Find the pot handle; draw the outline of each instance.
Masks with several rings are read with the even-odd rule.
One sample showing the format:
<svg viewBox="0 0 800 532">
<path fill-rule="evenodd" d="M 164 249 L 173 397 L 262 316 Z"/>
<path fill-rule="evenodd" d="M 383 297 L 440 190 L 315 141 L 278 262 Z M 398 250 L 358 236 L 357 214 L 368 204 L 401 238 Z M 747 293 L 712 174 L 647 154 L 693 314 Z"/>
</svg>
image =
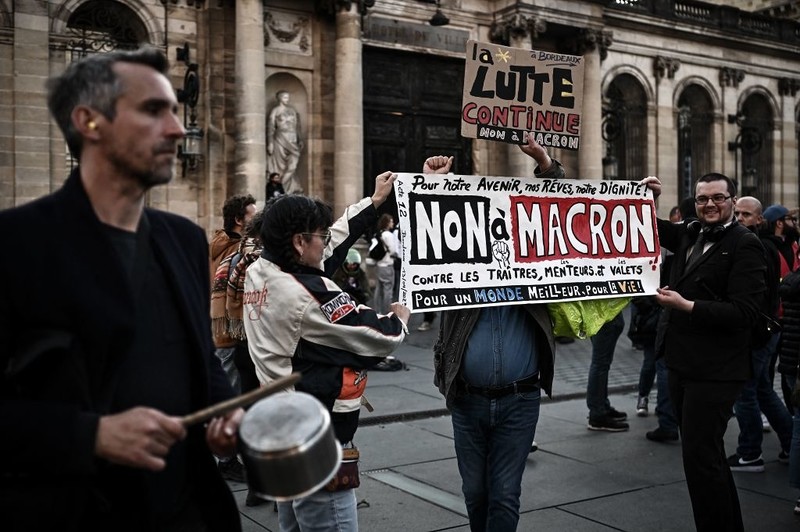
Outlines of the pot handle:
<svg viewBox="0 0 800 532">
<path fill-rule="evenodd" d="M 301 376 L 300 372 L 295 372 L 289 375 L 279 378 L 269 384 L 233 398 L 216 404 L 183 417 L 180 422 L 186 427 L 217 417 L 234 409 L 247 406 L 265 397 L 292 386 L 300 380 Z"/>
</svg>

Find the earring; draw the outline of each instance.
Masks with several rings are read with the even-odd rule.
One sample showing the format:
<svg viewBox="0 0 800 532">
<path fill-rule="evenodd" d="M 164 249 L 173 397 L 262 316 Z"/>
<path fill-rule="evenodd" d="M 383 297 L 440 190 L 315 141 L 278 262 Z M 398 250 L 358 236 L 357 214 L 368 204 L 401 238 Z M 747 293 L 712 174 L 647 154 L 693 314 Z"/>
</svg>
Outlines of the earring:
<svg viewBox="0 0 800 532">
<path fill-rule="evenodd" d="M 96 123 L 93 121 L 89 121 L 87 124 L 88 129 L 93 130 L 95 130 L 97 127 Z"/>
</svg>

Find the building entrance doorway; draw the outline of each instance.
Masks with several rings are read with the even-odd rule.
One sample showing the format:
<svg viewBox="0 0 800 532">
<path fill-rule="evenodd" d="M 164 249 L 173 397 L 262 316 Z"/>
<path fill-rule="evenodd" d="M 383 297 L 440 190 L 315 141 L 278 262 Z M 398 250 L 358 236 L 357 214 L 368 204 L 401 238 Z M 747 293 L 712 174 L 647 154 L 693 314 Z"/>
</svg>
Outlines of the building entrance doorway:
<svg viewBox="0 0 800 532">
<path fill-rule="evenodd" d="M 460 136 L 460 115 L 464 70 L 463 60 L 375 48 L 365 47 L 363 59 L 364 141 L 364 193 L 369 196 L 374 190 L 374 179 L 377 174 L 386 170 L 398 172 L 420 172 L 425 158 L 434 155 L 454 155 L 453 172 L 457 174 L 472 174 L 471 140 Z M 396 215 L 396 204 L 392 195 L 380 210 Z"/>
</svg>

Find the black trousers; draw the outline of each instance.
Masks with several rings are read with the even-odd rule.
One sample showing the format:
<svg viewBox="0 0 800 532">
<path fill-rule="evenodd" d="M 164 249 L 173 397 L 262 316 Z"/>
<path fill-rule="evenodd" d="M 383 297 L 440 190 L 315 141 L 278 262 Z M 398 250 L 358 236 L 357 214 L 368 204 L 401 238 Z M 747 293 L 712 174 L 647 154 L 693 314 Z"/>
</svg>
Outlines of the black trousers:
<svg viewBox="0 0 800 532">
<path fill-rule="evenodd" d="M 681 434 L 683 464 L 696 526 L 698 532 L 744 532 L 739 500 L 733 477 L 727 462 L 723 439 L 735 400 L 744 385 L 744 381 L 699 381 L 670 369 L 668 378 L 670 397 L 673 403 Z"/>
</svg>

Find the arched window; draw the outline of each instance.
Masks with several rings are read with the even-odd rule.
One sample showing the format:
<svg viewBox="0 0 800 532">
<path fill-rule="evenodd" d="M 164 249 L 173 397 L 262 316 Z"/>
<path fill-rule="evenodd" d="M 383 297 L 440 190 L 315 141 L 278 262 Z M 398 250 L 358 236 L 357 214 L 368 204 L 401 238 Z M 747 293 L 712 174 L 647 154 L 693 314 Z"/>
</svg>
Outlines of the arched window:
<svg viewBox="0 0 800 532">
<path fill-rule="evenodd" d="M 621 74 L 612 81 L 607 90 L 603 110 L 603 137 L 606 143 L 606 151 L 603 159 L 604 179 L 637 180 L 647 176 L 647 108 L 645 91 L 634 77 L 628 74 Z"/>
<path fill-rule="evenodd" d="M 739 124 L 740 128 L 737 136 L 738 154 L 737 177 L 740 187 L 740 195 L 751 195 L 759 199 L 764 206 L 769 205 L 773 203 L 772 184 L 774 119 L 772 113 L 772 109 L 767 100 L 762 94 L 752 94 L 746 99 L 741 108 Z"/>
<path fill-rule="evenodd" d="M 145 43 L 149 42 L 148 33 L 145 25 L 132 9 L 119 2 L 111 0 L 92 0 L 80 5 L 70 16 L 67 22 L 66 39 L 66 62 L 72 62 L 91 54 L 111 51 L 117 49 L 136 49 Z M 65 148 L 66 168 L 69 172 L 78 163 Z"/>
<path fill-rule="evenodd" d="M 711 100 L 706 90 L 698 85 L 694 84 L 686 87 L 678 101 L 678 144 L 679 201 L 694 195 L 694 191 L 692 185 L 697 178 L 711 172 L 713 108 Z"/>
<path fill-rule="evenodd" d="M 117 49 L 135 49 L 149 41 L 146 27 L 133 10 L 120 2 L 108 0 L 93 0 L 83 4 L 72 13 L 67 22 L 67 48 L 71 55 L 70 59 L 74 60 L 92 53 L 105 52 Z"/>
</svg>

